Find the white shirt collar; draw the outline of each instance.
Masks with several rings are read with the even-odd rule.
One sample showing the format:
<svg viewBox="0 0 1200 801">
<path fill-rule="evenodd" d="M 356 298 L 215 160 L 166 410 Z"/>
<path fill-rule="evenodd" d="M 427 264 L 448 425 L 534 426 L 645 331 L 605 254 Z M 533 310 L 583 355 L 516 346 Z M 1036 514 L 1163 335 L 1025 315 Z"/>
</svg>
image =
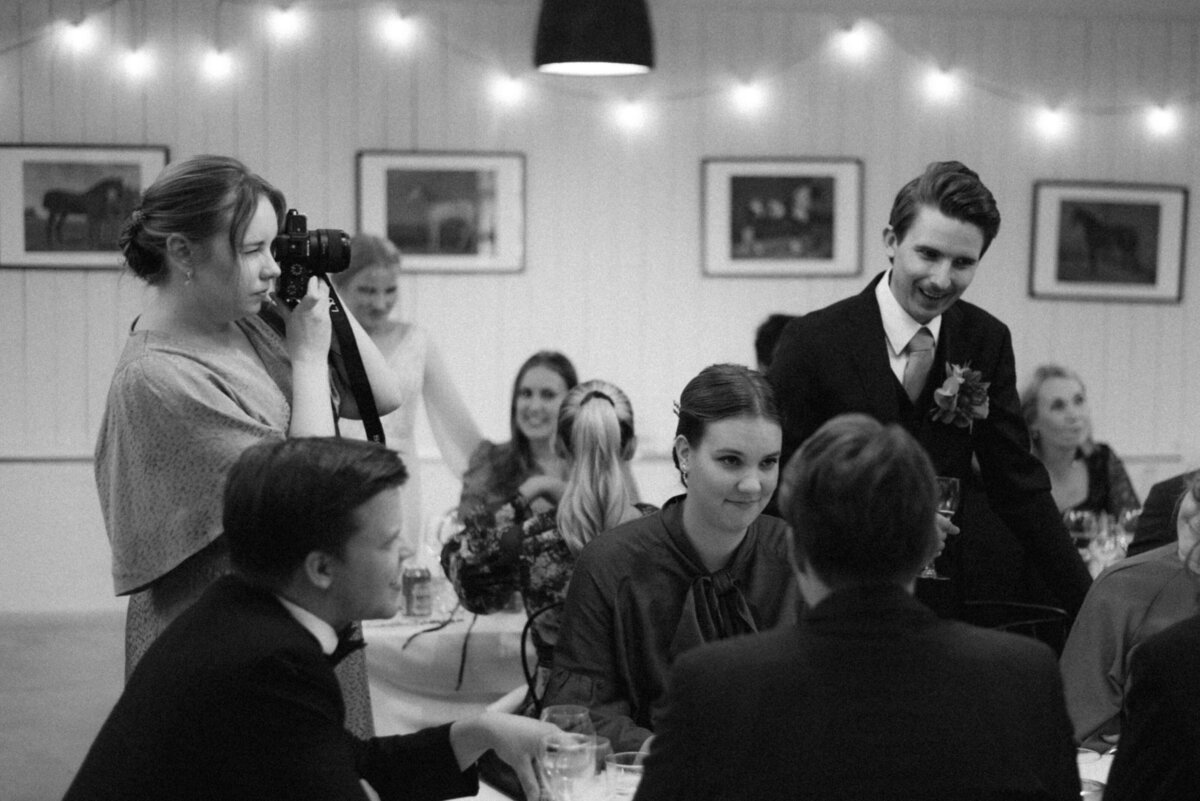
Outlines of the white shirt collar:
<svg viewBox="0 0 1200 801">
<path fill-rule="evenodd" d="M 338 637 L 334 628 L 327 622 L 311 612 L 281 596 L 277 593 L 275 596 L 293 617 L 316 638 L 324 654 L 329 655 L 333 653 L 338 643 Z"/>
<path fill-rule="evenodd" d="M 889 269 L 875 286 L 875 293 L 881 316 L 883 326 L 893 357 L 902 355 L 909 342 L 922 325 L 911 317 L 898 302 L 890 288 L 891 269 Z M 943 316 L 939 315 L 924 325 L 930 330 L 936 346 Z"/>
</svg>

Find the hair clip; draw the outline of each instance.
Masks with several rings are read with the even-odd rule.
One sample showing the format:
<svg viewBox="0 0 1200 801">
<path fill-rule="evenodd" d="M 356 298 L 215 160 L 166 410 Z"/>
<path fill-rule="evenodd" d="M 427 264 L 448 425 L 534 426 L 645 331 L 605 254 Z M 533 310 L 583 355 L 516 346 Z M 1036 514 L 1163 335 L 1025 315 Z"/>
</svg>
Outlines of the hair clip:
<svg viewBox="0 0 1200 801">
<path fill-rule="evenodd" d="M 678 401 L 673 401 L 672 406 L 673 413 L 678 417 L 681 413 L 680 405 Z"/>
</svg>

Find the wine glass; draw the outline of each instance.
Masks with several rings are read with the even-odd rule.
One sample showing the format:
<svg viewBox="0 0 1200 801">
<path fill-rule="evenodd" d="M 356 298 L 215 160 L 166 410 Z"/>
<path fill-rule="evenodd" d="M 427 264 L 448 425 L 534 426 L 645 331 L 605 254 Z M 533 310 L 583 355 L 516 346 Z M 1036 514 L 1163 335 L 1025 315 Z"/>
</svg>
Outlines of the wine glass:
<svg viewBox="0 0 1200 801">
<path fill-rule="evenodd" d="M 538 758 L 539 773 L 545 790 L 553 801 L 582 801 L 588 797 L 596 777 L 596 743 L 594 735 L 571 732 L 559 731 L 544 736 L 541 741 Z"/>
<path fill-rule="evenodd" d="M 948 519 L 955 514 L 959 506 L 961 495 L 961 487 L 959 479 L 955 477 L 936 476 L 936 482 L 938 495 L 937 512 Z M 932 561 L 923 568 L 919 575 L 921 578 L 936 579 L 944 579 L 936 570 L 934 563 Z"/>
<path fill-rule="evenodd" d="M 542 721 L 551 723 L 559 727 L 562 731 L 586 734 L 595 737 L 596 731 L 587 707 L 580 705 L 551 705 L 544 707 L 539 717 Z"/>
</svg>

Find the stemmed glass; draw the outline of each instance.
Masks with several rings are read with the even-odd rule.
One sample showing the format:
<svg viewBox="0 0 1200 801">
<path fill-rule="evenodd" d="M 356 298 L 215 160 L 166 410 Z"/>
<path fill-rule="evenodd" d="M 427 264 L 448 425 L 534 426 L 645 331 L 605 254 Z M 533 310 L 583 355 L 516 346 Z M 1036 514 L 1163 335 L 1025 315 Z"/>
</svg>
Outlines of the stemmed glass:
<svg viewBox="0 0 1200 801">
<path fill-rule="evenodd" d="M 544 736 L 541 741 L 538 759 L 539 772 L 545 790 L 553 801 L 584 801 L 591 793 L 597 772 L 596 759 L 596 740 L 594 735 L 559 731 Z"/>
<path fill-rule="evenodd" d="M 960 482 L 958 478 L 938 476 L 935 479 L 937 484 L 938 498 L 937 512 L 948 519 L 954 515 L 959 507 L 961 496 Z M 918 577 L 930 579 L 941 579 L 945 578 L 938 573 L 932 560 L 922 570 Z"/>
<path fill-rule="evenodd" d="M 539 717 L 542 721 L 551 723 L 559 727 L 562 731 L 586 734 L 595 737 L 596 731 L 587 707 L 582 705 L 551 705 L 544 707 Z"/>
</svg>

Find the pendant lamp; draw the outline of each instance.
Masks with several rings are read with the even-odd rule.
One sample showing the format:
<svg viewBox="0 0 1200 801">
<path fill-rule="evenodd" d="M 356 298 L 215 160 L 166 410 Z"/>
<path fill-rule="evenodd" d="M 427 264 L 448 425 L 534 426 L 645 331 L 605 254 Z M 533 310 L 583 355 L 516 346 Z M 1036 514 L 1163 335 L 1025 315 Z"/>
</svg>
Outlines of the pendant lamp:
<svg viewBox="0 0 1200 801">
<path fill-rule="evenodd" d="M 647 0 L 543 0 L 536 37 L 534 61 L 539 71 L 565 75 L 600 76 L 646 74 L 654 65 L 653 42 Z"/>
</svg>

